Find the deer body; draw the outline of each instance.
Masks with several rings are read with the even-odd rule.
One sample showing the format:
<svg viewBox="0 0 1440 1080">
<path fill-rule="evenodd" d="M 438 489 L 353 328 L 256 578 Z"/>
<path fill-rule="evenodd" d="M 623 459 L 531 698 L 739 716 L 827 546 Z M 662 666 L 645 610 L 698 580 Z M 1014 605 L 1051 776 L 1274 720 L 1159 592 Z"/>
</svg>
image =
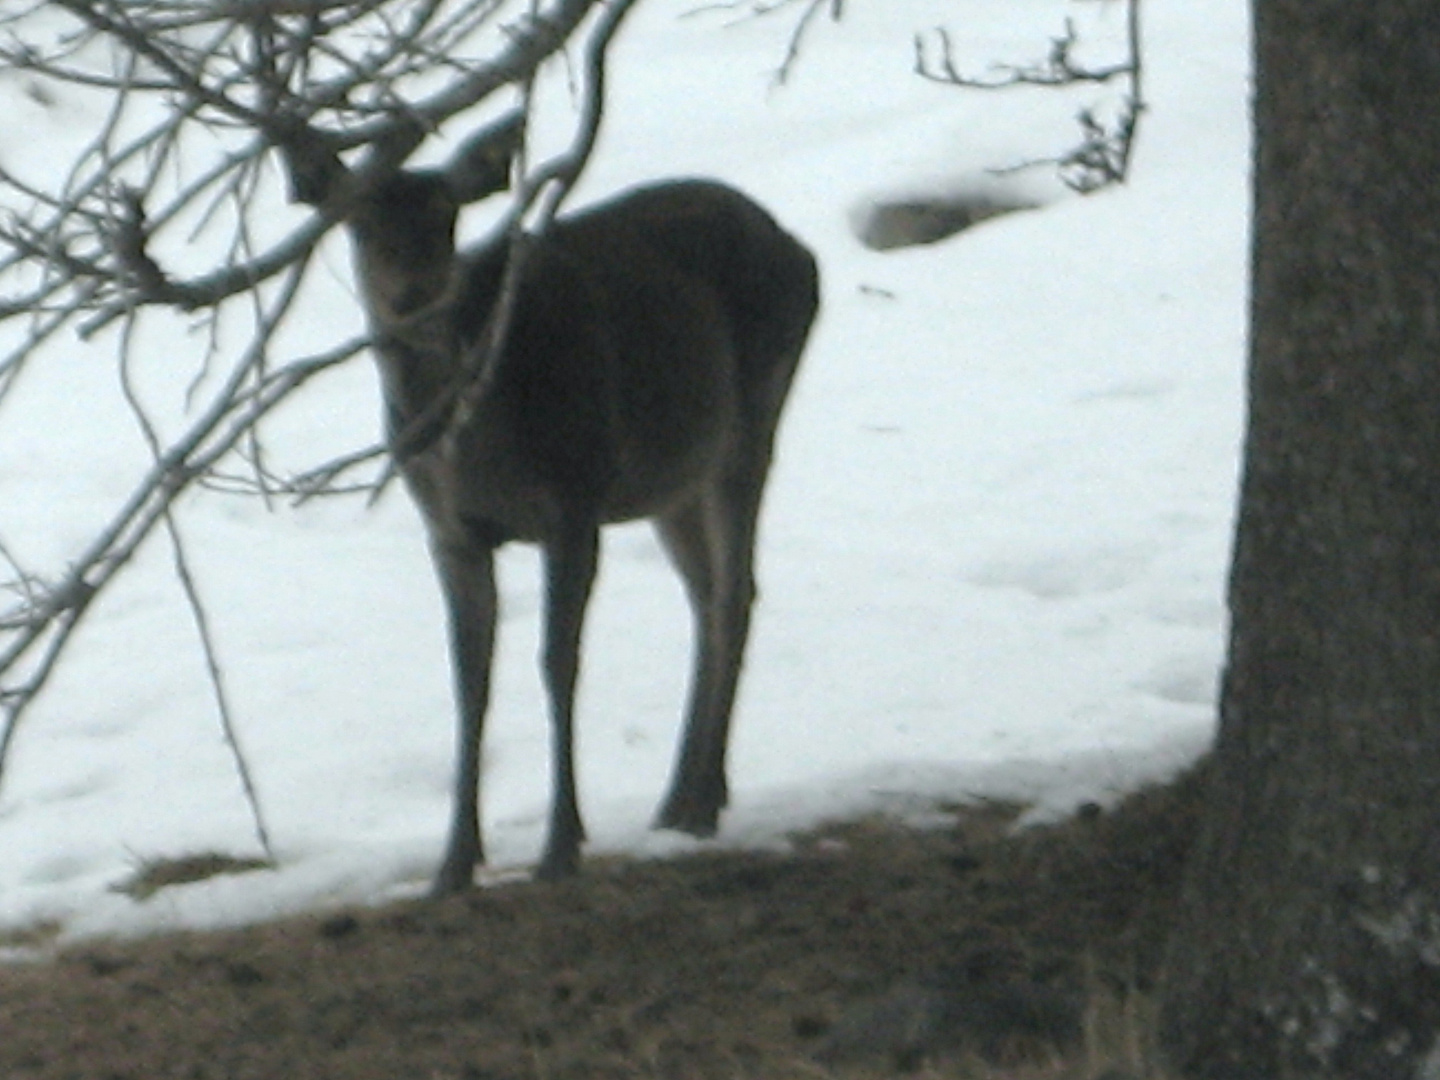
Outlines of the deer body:
<svg viewBox="0 0 1440 1080">
<path fill-rule="evenodd" d="M 684 581 L 696 622 L 696 653 L 683 746 L 656 825 L 711 836 L 726 798 L 725 748 L 754 596 L 753 563 L 756 523 L 779 417 L 818 303 L 817 271 L 811 254 L 745 196 L 716 182 L 674 181 L 641 188 L 556 223 L 526 264 L 504 345 L 487 388 L 455 429 L 443 399 L 454 390 L 499 298 L 508 250 L 504 243 L 458 254 L 452 237 L 458 205 L 441 173 L 401 173 L 361 203 L 349 218 L 362 291 L 376 344 L 391 431 L 407 482 L 422 509 L 448 610 L 460 719 L 454 816 L 436 891 L 466 887 L 482 854 L 478 805 L 479 759 L 497 609 L 492 550 L 510 539 L 541 544 L 546 568 L 544 671 L 554 728 L 554 801 L 541 876 L 573 873 L 583 836 L 573 776 L 573 705 L 583 617 L 596 570 L 600 525 L 649 517 Z"/>
</svg>

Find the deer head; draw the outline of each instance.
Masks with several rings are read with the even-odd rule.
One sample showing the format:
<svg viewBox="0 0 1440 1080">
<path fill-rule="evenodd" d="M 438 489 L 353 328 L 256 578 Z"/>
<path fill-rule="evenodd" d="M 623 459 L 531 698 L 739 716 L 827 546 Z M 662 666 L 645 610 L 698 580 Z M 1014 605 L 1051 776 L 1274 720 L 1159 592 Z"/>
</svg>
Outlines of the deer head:
<svg viewBox="0 0 1440 1080">
<path fill-rule="evenodd" d="M 450 283 L 455 255 L 454 231 L 460 208 L 509 187 L 511 163 L 523 136 L 524 114 L 517 111 L 471 136 L 442 167 L 419 170 L 387 170 L 375 178 L 347 167 L 318 138 L 298 139 L 285 148 L 294 197 L 346 221 L 352 231 L 368 312 L 375 323 L 385 326 L 404 319 L 442 299 Z"/>
</svg>

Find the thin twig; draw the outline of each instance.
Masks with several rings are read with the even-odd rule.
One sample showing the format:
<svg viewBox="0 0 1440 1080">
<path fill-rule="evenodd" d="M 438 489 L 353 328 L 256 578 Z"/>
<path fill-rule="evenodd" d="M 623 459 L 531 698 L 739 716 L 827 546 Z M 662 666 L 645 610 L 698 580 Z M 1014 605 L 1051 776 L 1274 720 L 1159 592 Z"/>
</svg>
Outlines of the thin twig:
<svg viewBox="0 0 1440 1080">
<path fill-rule="evenodd" d="M 1053 39 L 1045 60 L 1022 66 L 996 65 L 988 76 L 979 77 L 963 74 L 955 60 L 953 41 L 944 27 L 914 38 L 914 73 L 929 81 L 967 89 L 992 91 L 1024 86 L 1054 88 L 1089 83 L 1104 85 L 1120 79 L 1127 85 L 1116 117 L 1105 120 L 1093 108 L 1082 109 L 1076 117 L 1082 133 L 1081 143 L 1062 154 L 1031 159 L 991 171 L 998 174 L 1015 172 L 1042 164 L 1055 165 L 1064 183 L 1083 194 L 1127 179 L 1141 115 L 1146 107 L 1142 92 L 1143 65 L 1139 7 L 1142 0 L 1126 0 L 1126 58 L 1117 64 L 1095 67 L 1076 62 L 1073 54 L 1079 38 L 1072 20 L 1066 20 L 1064 33 Z M 927 40 L 934 40 L 936 48 L 927 47 Z"/>
<path fill-rule="evenodd" d="M 512 322 L 521 282 L 535 243 L 542 238 L 591 157 L 603 117 L 605 93 L 605 59 L 609 45 L 636 0 L 611 0 L 587 40 L 584 58 L 585 99 L 576 135 L 570 148 L 524 181 L 511 211 L 509 251 L 499 295 L 482 336 L 461 363 L 460 387 L 446 427 L 444 454 L 449 457 L 455 453 L 458 432 L 466 426 L 493 383 Z M 540 210 L 527 225 L 527 216 L 537 204 Z"/>
<path fill-rule="evenodd" d="M 804 43 L 820 13 L 828 7 L 831 22 L 839 22 L 843 14 L 844 0 L 716 0 L 716 2 L 700 4 L 684 13 L 687 17 L 715 11 L 744 11 L 734 22 L 767 17 L 799 4 L 804 6 L 788 37 L 784 54 L 772 77 L 775 85 L 785 85 L 802 57 Z"/>
<path fill-rule="evenodd" d="M 259 329 L 258 339 L 240 360 L 209 409 L 195 421 L 185 435 L 173 441 L 136 486 L 132 494 L 35 609 L 35 619 L 21 628 L 0 652 L 0 679 L 18 676 L 16 681 L 0 684 L 0 720 L 5 724 L 0 740 L 0 786 L 3 780 L 9 750 L 28 710 L 48 682 L 75 629 L 97 595 L 127 566 L 177 497 L 244 438 L 253 425 L 309 379 L 350 357 L 354 352 L 329 352 L 285 366 L 249 395 L 240 392 L 256 363 L 256 355 L 294 303 L 305 270 L 295 268 L 271 310 L 271 324 Z"/>
<path fill-rule="evenodd" d="M 95 599 L 119 576 L 160 525 L 170 537 L 175 572 L 196 626 L 214 698 L 264 848 L 271 846 L 254 784 L 240 747 L 221 663 L 175 501 L 237 453 L 252 469 L 251 489 L 311 495 L 334 490 L 337 477 L 378 456 L 370 446 L 273 485 L 257 425 L 311 379 L 362 351 L 364 338 L 322 347 L 311 356 L 272 365 L 282 324 L 296 302 L 320 240 L 352 209 L 347 202 L 392 175 L 448 119 L 528 79 L 585 24 L 591 95 L 576 146 L 537 172 L 520 205 L 531 210 L 528 229 L 542 231 L 587 160 L 599 121 L 603 51 L 633 0 L 535 0 L 530 16 L 501 29 L 501 0 L 58 0 L 57 4 L 17 3 L 1 14 L 0 62 L 34 73 L 63 93 L 113 95 L 69 165 L 42 179 L 0 170 L 0 200 L 10 211 L 0 223 L 0 321 L 16 328 L 0 358 L 0 401 L 64 331 L 98 343 L 102 331 L 115 328 L 121 375 L 152 453 L 149 467 L 62 573 L 33 574 L 0 548 L 0 584 L 18 599 L 0 618 L 0 782 L 24 719 L 61 662 Z M 142 312 L 198 313 L 207 338 L 201 371 L 185 390 L 190 417 L 181 431 L 162 437 L 128 384 L 127 357 Z M 321 170 L 341 161 L 349 182 L 299 224 L 265 229 L 260 208 L 270 195 L 266 159 L 274 152 L 305 153 Z M 230 313 L 248 301 L 249 342 L 229 343 Z M 194 268 L 191 241 L 201 237 L 225 262 Z M 56 9 L 76 20 L 78 29 L 57 41 L 46 33 Z"/>
<path fill-rule="evenodd" d="M 251 816 L 257 839 L 267 860 L 273 862 L 275 857 L 262 806 L 252 772 L 242 746 L 226 686 L 224 673 L 210 626 L 208 613 L 202 601 L 175 515 L 168 508 L 162 517 L 171 543 L 176 576 L 181 585 L 198 634 L 225 741 L 230 751 Z"/>
<path fill-rule="evenodd" d="M 248 762 L 242 748 L 218 652 L 210 626 L 210 621 L 173 508 L 173 502 L 164 508 L 161 516 L 171 547 L 174 570 L 195 626 L 224 738 L 233 759 L 259 843 L 268 861 L 274 862 L 274 854 L 263 810 Z M 133 318 L 127 321 L 121 345 L 120 369 L 122 394 L 155 460 L 159 460 L 164 454 L 162 442 L 135 388 L 132 377 L 132 344 L 138 321 Z"/>
</svg>

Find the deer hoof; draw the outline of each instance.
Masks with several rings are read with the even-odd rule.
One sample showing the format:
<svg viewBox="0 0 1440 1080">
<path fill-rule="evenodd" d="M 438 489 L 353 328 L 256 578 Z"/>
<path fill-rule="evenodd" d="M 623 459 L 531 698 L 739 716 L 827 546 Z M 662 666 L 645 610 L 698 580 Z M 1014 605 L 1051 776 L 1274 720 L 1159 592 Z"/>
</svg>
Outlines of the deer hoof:
<svg viewBox="0 0 1440 1080">
<path fill-rule="evenodd" d="M 578 873 L 580 860 L 578 849 L 555 850 L 547 850 L 535 872 L 536 880 L 555 881 L 574 877 Z"/>
<path fill-rule="evenodd" d="M 719 808 L 684 799 L 669 800 L 656 817 L 654 828 L 682 832 L 700 839 L 714 838 L 718 830 Z"/>
<path fill-rule="evenodd" d="M 457 894 L 471 889 L 474 885 L 474 865 L 467 862 L 453 862 L 447 861 L 437 873 L 431 888 L 431 896 L 437 898 Z"/>
</svg>

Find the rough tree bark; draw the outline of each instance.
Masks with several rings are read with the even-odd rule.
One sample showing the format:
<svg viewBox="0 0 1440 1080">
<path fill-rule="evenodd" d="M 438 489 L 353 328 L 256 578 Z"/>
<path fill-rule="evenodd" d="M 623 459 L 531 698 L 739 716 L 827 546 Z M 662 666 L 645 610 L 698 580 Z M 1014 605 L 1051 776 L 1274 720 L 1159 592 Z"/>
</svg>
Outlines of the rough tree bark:
<svg viewBox="0 0 1440 1080">
<path fill-rule="evenodd" d="M 1348 1080 L 1440 1079 L 1440 8 L 1428 0 L 1256 0 L 1256 155 L 1249 433 L 1230 595 L 1232 627 L 1212 790 L 1172 946 L 1164 998 L 1163 1037 L 1175 1069 L 1196 1080 L 1344 1077 Z"/>
</svg>

